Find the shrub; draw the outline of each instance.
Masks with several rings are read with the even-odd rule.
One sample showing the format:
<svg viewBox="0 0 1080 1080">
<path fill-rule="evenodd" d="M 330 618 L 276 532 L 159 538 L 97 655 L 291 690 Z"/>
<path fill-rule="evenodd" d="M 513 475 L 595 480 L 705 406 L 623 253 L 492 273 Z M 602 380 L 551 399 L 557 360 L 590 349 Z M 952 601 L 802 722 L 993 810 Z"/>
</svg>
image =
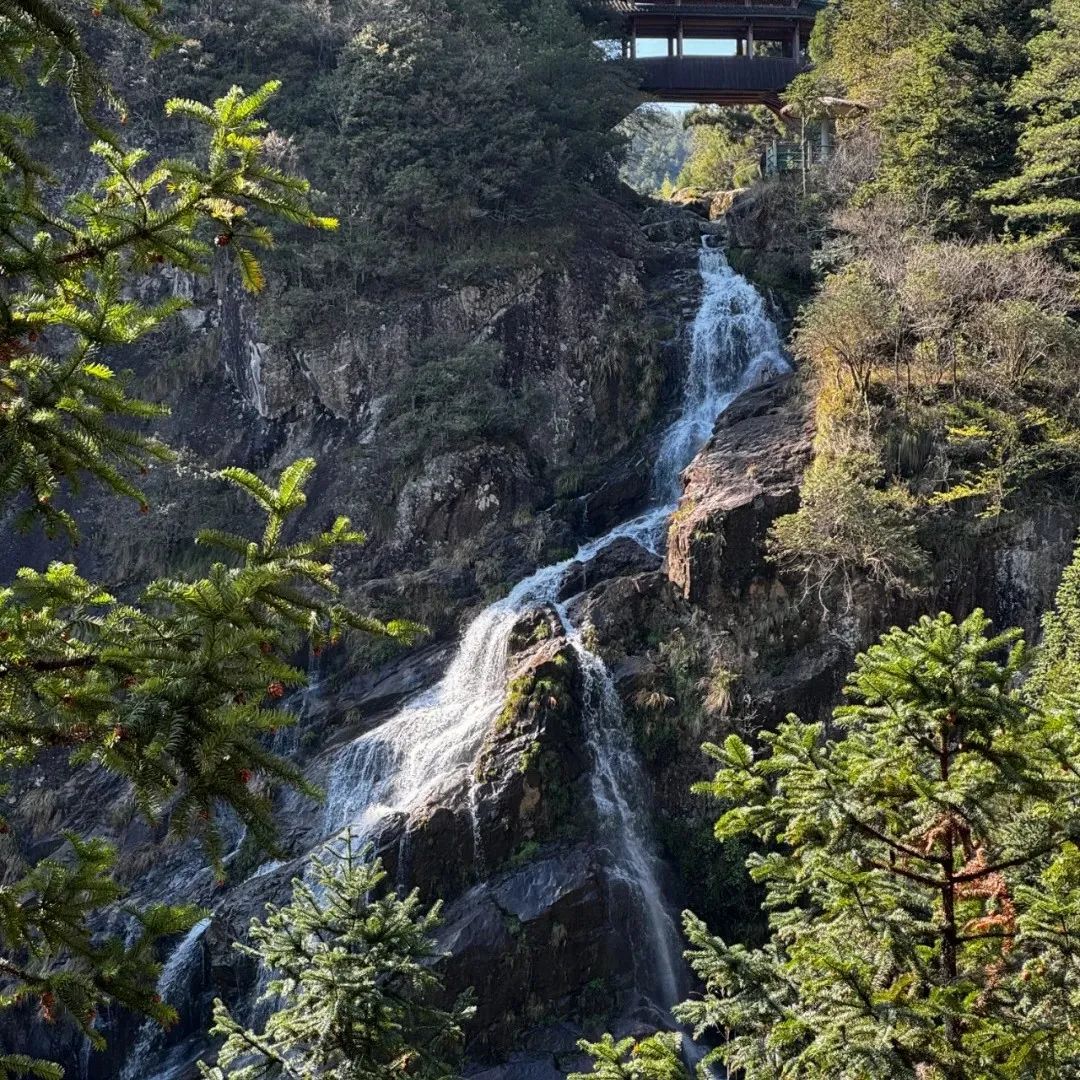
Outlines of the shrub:
<svg viewBox="0 0 1080 1080">
<path fill-rule="evenodd" d="M 849 591 L 856 574 L 902 595 L 917 592 L 928 567 L 927 557 L 917 541 L 914 520 L 914 499 L 901 487 L 878 488 L 883 472 L 873 457 L 858 453 L 840 457 L 820 456 L 811 467 L 804 482 L 800 510 L 775 522 L 769 538 L 770 557 L 784 570 L 799 574 L 823 597 L 830 586 L 841 584 Z"/>
</svg>

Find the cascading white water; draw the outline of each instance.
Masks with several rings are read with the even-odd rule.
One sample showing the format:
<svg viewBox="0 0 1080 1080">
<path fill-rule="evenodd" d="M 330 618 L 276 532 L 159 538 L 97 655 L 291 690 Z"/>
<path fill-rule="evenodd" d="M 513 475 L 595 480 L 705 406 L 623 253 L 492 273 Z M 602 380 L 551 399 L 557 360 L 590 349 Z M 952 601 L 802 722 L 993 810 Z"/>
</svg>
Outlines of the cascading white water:
<svg viewBox="0 0 1080 1080">
<path fill-rule="evenodd" d="M 593 792 L 615 878 L 628 890 L 643 921 L 634 962 L 639 988 L 651 990 L 665 1009 L 679 1000 L 681 963 L 678 933 L 661 893 L 658 859 L 653 849 L 643 795 L 646 785 L 623 720 L 621 705 L 604 661 L 587 649 L 563 606 L 555 603 L 570 567 L 589 562 L 618 539 L 626 537 L 657 553 L 663 547 L 666 525 L 678 502 L 681 473 L 708 439 L 719 416 L 744 389 L 787 369 L 778 334 L 757 291 L 730 267 L 722 252 L 703 244 L 699 260 L 704 294 L 691 333 L 689 364 L 681 410 L 662 438 L 653 477 L 654 504 L 647 512 L 583 546 L 572 559 L 536 571 L 471 623 L 443 679 L 378 728 L 358 738 L 334 761 L 323 820 L 328 834 L 348 826 L 368 835 L 386 814 L 417 809 L 450 772 L 471 766 L 504 699 L 508 676 L 508 642 L 513 627 L 525 611 L 548 602 L 558 609 L 585 674 L 585 720 L 593 761 Z"/>
<path fill-rule="evenodd" d="M 593 764 L 592 791 L 601 828 L 600 843 L 610 852 L 610 877 L 629 897 L 628 912 L 636 924 L 627 928 L 637 985 L 666 1009 L 682 996 L 680 938 L 660 888 L 660 864 L 650 834 L 645 779 L 628 734 L 614 683 L 603 661 L 587 648 L 564 607 L 556 601 L 571 567 L 579 568 L 620 538 L 630 538 L 657 555 L 662 552 L 667 524 L 679 501 L 681 472 L 709 437 L 717 419 L 746 388 L 787 368 L 778 335 L 756 290 L 731 269 L 722 253 L 703 244 L 698 262 L 704 291 L 691 332 L 688 368 L 680 411 L 662 437 L 653 474 L 653 505 L 642 514 L 583 546 L 571 559 L 538 570 L 474 619 L 443 679 L 377 729 L 358 738 L 336 758 L 329 779 L 323 826 L 328 835 L 352 825 L 360 834 L 371 833 L 388 813 L 416 809 L 452 771 L 469 769 L 504 700 L 507 681 L 508 644 L 512 628 L 525 611 L 546 603 L 558 610 L 584 673 L 584 720 Z M 169 1080 L 174 1071 L 155 1024 L 143 1025 L 121 1073 L 121 1080 Z M 163 969 L 158 990 L 167 1001 L 186 991 L 209 920 L 202 920 L 180 942 Z M 318 699 L 318 671 L 312 670 L 312 685 L 300 698 L 303 713 Z M 289 732 L 274 748 L 287 753 L 296 732 Z M 277 866 L 272 862 L 256 869 L 257 877 Z M 240 834 L 229 836 L 239 848 Z"/>
<path fill-rule="evenodd" d="M 660 889 L 660 865 L 650 834 L 645 778 L 628 734 L 614 683 L 603 661 L 586 647 L 565 606 L 556 602 L 571 567 L 579 568 L 620 538 L 630 538 L 654 553 L 662 553 L 667 524 L 679 501 L 681 472 L 709 437 L 717 419 L 746 388 L 787 368 L 778 335 L 755 288 L 731 269 L 722 253 L 703 244 L 698 262 L 704 291 L 691 332 L 687 374 L 680 411 L 662 437 L 653 474 L 653 505 L 637 517 L 584 545 L 571 559 L 538 570 L 474 619 L 443 679 L 377 729 L 358 738 L 336 758 L 329 779 L 323 826 L 328 835 L 352 825 L 360 834 L 371 833 L 388 813 L 416 809 L 453 770 L 468 770 L 504 700 L 507 681 L 508 644 L 512 628 L 525 611 L 548 602 L 558 611 L 584 671 L 584 721 L 593 764 L 592 790 L 601 830 L 598 840 L 610 853 L 609 875 L 630 900 L 627 909 L 634 925 L 627 928 L 637 985 L 665 1009 L 680 999 L 682 969 L 679 933 Z M 122 1080 L 169 1080 L 174 1071 L 155 1024 L 145 1024 L 120 1075 Z M 188 986 L 209 920 L 203 920 L 179 943 L 164 968 L 158 986 L 164 1000 L 175 1000 Z M 300 703 L 304 713 L 318 699 L 317 670 Z M 288 752 L 292 731 L 274 749 Z M 276 867 L 272 861 L 254 872 L 256 877 Z"/>
<path fill-rule="evenodd" d="M 703 245 L 698 264 L 704 287 L 700 305 L 691 329 L 690 354 L 680 413 L 664 434 L 654 471 L 654 495 L 663 502 L 677 501 L 680 494 L 680 474 L 712 434 L 716 421 L 740 392 L 764 377 L 788 370 L 778 331 L 767 314 L 762 297 L 747 280 L 733 271 L 722 252 Z"/>
<path fill-rule="evenodd" d="M 211 919 L 207 917 L 195 924 L 176 947 L 163 967 L 157 985 L 157 992 L 164 1001 L 175 1005 L 179 997 L 187 991 L 190 973 L 199 960 L 202 938 L 211 924 Z M 155 1059 L 163 1031 L 156 1022 L 148 1020 L 142 1024 L 133 1047 L 119 1075 L 119 1080 L 148 1080 L 147 1066 Z M 168 1073 L 154 1070 L 155 1080 L 166 1080 Z"/>
<path fill-rule="evenodd" d="M 583 718 L 593 763 L 592 790 L 601 829 L 598 840 L 611 854 L 610 874 L 629 899 L 630 922 L 626 936 L 630 948 L 636 988 L 654 993 L 658 1004 L 667 1009 L 682 999 L 684 987 L 680 957 L 680 935 L 661 889 L 661 864 L 654 847 L 645 796 L 648 786 L 626 726 L 622 706 L 613 680 L 603 660 L 585 647 L 579 631 L 571 625 L 564 607 L 557 608 L 581 662 L 585 683 Z"/>
</svg>

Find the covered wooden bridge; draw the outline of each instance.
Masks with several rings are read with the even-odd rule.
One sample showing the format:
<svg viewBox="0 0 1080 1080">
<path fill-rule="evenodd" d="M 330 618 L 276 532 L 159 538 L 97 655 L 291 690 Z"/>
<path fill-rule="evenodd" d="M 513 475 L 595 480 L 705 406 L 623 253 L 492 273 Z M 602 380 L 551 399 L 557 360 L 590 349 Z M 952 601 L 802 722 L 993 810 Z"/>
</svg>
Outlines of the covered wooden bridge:
<svg viewBox="0 0 1080 1080">
<path fill-rule="evenodd" d="M 728 105 L 763 105 L 778 111 L 781 105 L 780 95 L 807 64 L 807 47 L 817 14 L 827 5 L 827 0 L 643 0 L 608 0 L 607 6 L 621 28 L 623 59 L 636 60 L 643 74 L 642 88 L 653 98 L 665 101 Z M 648 51 L 655 53 L 659 44 L 661 55 L 643 55 Z"/>
</svg>

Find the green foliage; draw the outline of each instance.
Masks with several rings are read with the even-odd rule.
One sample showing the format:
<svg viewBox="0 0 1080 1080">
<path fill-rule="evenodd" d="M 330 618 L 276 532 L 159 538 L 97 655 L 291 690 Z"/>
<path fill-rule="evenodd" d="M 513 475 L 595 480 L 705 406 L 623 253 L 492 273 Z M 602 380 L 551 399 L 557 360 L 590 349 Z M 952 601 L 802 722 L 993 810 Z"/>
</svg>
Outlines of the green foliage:
<svg viewBox="0 0 1080 1080">
<path fill-rule="evenodd" d="M 797 573 L 816 588 L 823 602 L 830 588 L 849 587 L 860 577 L 905 595 L 918 590 L 928 570 L 928 559 L 917 540 L 913 500 L 900 485 L 881 489 L 882 471 L 874 457 L 853 453 L 837 458 L 819 455 L 804 478 L 801 509 L 776 521 L 769 537 L 770 556 L 786 571 Z"/>
<path fill-rule="evenodd" d="M 66 749 L 74 766 L 95 766 L 127 781 L 143 814 L 181 836 L 197 835 L 221 874 L 218 807 L 230 807 L 262 845 L 272 847 L 275 834 L 270 815 L 270 784 L 284 782 L 316 795 L 296 768 L 266 749 L 265 736 L 293 719 L 271 705 L 305 678 L 288 660 L 305 638 L 321 649 L 348 628 L 407 637 L 413 630 L 406 624 L 383 625 L 353 613 L 338 602 L 331 560 L 340 548 L 363 540 L 342 517 L 322 534 L 289 541 L 282 538 L 286 523 L 305 503 L 303 487 L 315 463 L 303 460 L 287 469 L 275 488 L 242 469 L 227 469 L 224 477 L 251 496 L 267 518 L 261 539 L 205 532 L 199 542 L 225 554 L 201 580 L 163 579 L 148 585 L 140 605 L 120 603 L 65 564 L 55 563 L 42 573 L 23 569 L 14 584 L 0 591 L 0 767 L 7 775 L 52 749 Z M 99 1006 L 115 1001 L 167 1023 L 175 1014 L 154 997 L 155 941 L 189 927 L 200 915 L 195 909 L 158 907 L 143 911 L 128 907 L 145 929 L 134 945 L 92 933 L 95 915 L 124 898 L 113 876 L 114 854 L 106 844 L 69 834 L 65 858 L 41 860 L 8 882 L 0 900 L 0 967 L 10 978 L 0 1008 L 38 995 L 46 1020 L 68 1012 L 98 1044 L 90 1025 Z"/>
<path fill-rule="evenodd" d="M 0 115 L 0 270 L 6 282 L 0 302 L 0 505 L 12 518 L 77 535 L 67 496 L 89 477 L 149 510 L 136 476 L 169 452 L 142 427 L 162 410 L 129 395 L 113 366 L 117 351 L 145 340 L 185 304 L 143 300 L 160 288 L 162 272 L 204 273 L 213 261 L 232 263 L 248 290 L 259 291 L 266 281 L 256 252 L 273 244 L 270 222 L 330 230 L 336 223 L 313 212 L 308 183 L 284 169 L 262 113 L 278 86 L 272 82 L 249 94 L 234 86 L 210 105 L 173 97 L 165 111 L 194 129 L 204 146 L 200 158 L 153 161 L 103 121 L 109 110 L 126 125 L 128 116 L 96 56 L 110 52 L 102 41 L 85 46 L 82 33 L 125 27 L 156 55 L 175 39 L 157 26 L 157 0 L 104 0 L 95 6 L 35 0 L 0 9 L 0 61 L 11 90 Z M 237 815 L 257 842 L 273 845 L 269 788 L 282 781 L 314 794 L 296 769 L 267 750 L 267 734 L 292 718 L 272 706 L 305 677 L 289 661 L 305 641 L 318 650 L 350 629 L 407 638 L 415 628 L 363 618 L 339 602 L 332 561 L 363 538 L 341 517 L 315 536 L 288 536 L 315 462 L 301 460 L 271 484 L 240 468 L 220 475 L 252 498 L 267 522 L 260 537 L 204 531 L 198 541 L 219 555 L 204 576 L 155 580 L 135 602 L 122 602 L 62 561 L 40 571 L 25 569 L 0 590 L 0 770 L 6 791 L 18 770 L 47 759 L 120 779 L 144 817 L 177 835 L 198 837 L 221 874 L 219 822 L 226 811 Z M 0 1010 L 37 1002 L 41 1022 L 71 1022 L 99 1048 L 98 1011 L 119 1005 L 169 1025 L 177 1013 L 155 995 L 158 943 L 192 926 L 201 912 L 186 906 L 137 907 L 127 901 L 113 851 L 103 839 L 71 833 L 45 858 L 1 820 L 6 870 L 0 897 Z M 31 116 L 42 113 L 42 96 L 64 121 L 64 156 L 50 169 Z M 0 1054 L 0 1075 L 57 1077 L 57 1065 Z M 127 916 L 131 934 L 109 932 L 119 910 Z"/>
<path fill-rule="evenodd" d="M 1080 5 L 1074 0 L 1052 0 L 1038 15 L 1042 29 L 1026 45 L 1031 69 L 1017 80 L 1010 95 L 1010 104 L 1024 115 L 1019 142 L 1019 173 L 990 187 L 986 194 L 995 204 L 994 208 L 1017 236 L 1051 247 L 1073 266 L 1080 260 L 1080 183 L 1075 165 L 1080 152 L 1080 76 L 1075 69 L 1075 57 L 1080 46 Z"/>
<path fill-rule="evenodd" d="M 1078 547 L 1071 562 L 1064 572 L 1056 595 L 1054 609 L 1045 614 L 1042 621 L 1042 644 L 1032 671 L 1031 686 L 1035 692 L 1043 694 L 1071 694 L 1080 682 L 1080 547 Z"/>
<path fill-rule="evenodd" d="M 911 520 L 918 509 L 970 503 L 976 512 L 995 515 L 1026 500 L 1070 492 L 1079 474 L 1074 358 L 1078 334 L 1070 315 L 1074 287 L 1068 272 L 1045 254 L 997 243 L 937 240 L 902 210 L 880 204 L 872 210 L 847 210 L 838 219 L 845 229 L 843 260 L 799 317 L 794 349 L 818 376 L 818 454 L 821 459 L 808 476 L 808 498 L 799 514 L 780 522 L 778 555 L 816 580 L 832 563 L 823 557 L 835 544 L 848 551 L 850 569 L 859 566 L 853 543 L 864 529 L 889 551 L 893 540 L 877 531 L 882 519 L 866 505 L 867 493 L 845 487 L 843 472 L 855 478 L 870 468 L 869 489 L 879 489 L 883 481 L 873 462 L 881 461 L 908 486 L 888 489 L 898 508 Z M 900 562 L 909 563 L 910 548 L 900 545 Z M 812 550 L 819 557 L 816 566 L 804 557 Z M 871 559 L 871 575 L 883 579 Z"/>
<path fill-rule="evenodd" d="M 859 659 L 846 688 L 852 703 L 835 711 L 842 738 L 792 717 L 775 733 L 763 734 L 760 754 L 734 736 L 706 750 L 720 765 L 714 780 L 698 788 L 730 806 L 715 827 L 719 840 L 751 835 L 772 849 L 748 860 L 752 876 L 767 887 L 773 940 L 761 951 L 726 944 L 688 914 L 692 964 L 708 988 L 704 998 L 679 1007 L 677 1016 L 701 1031 L 727 1031 L 731 1037 L 710 1055 L 750 1080 L 783 1077 L 888 1078 L 1049 1078 L 1072 1074 L 1080 1057 L 1074 1026 L 1076 992 L 1068 973 L 1080 907 L 1077 881 L 1078 731 L 1075 700 L 1034 701 L 1017 684 L 1029 661 L 1017 630 L 995 636 L 979 611 L 959 625 L 946 614 L 891 633 Z"/>
<path fill-rule="evenodd" d="M 600 1042 L 593 1043 L 583 1040 L 577 1045 L 593 1059 L 594 1065 L 590 1073 L 570 1073 L 567 1080 L 676 1080 L 688 1080 L 690 1074 L 680 1056 L 681 1036 L 662 1032 L 639 1041 L 631 1037 L 618 1041 L 607 1033 Z"/>
<path fill-rule="evenodd" d="M 897 314 L 892 301 L 867 264 L 855 262 L 848 265 L 828 278 L 814 302 L 806 308 L 801 317 L 795 340 L 796 355 L 838 381 L 847 378 L 856 392 L 865 399 L 878 365 L 887 359 L 896 339 Z"/>
<path fill-rule="evenodd" d="M 69 512 L 54 505 L 65 484 L 74 488 L 89 475 L 116 492 L 144 502 L 133 473 L 169 456 L 164 446 L 139 430 L 138 423 L 162 414 L 161 408 L 131 397 L 110 363 L 109 353 L 143 339 L 187 304 L 178 298 L 152 305 L 135 300 L 130 285 L 161 263 L 189 272 L 205 271 L 215 247 L 231 252 L 249 290 L 261 290 L 265 280 L 255 250 L 273 243 L 266 221 L 274 218 L 320 228 L 334 228 L 335 220 L 313 214 L 307 183 L 266 159 L 266 123 L 259 115 L 278 86 L 270 82 L 251 95 L 236 87 L 210 107 L 178 98 L 168 102 L 167 115 L 192 121 L 206 131 L 205 162 L 178 159 L 152 163 L 145 151 L 125 149 L 104 129 L 90 147 L 101 177 L 93 187 L 73 193 L 59 210 L 47 209 L 42 186 L 54 179 L 22 139 L 13 134 L 0 153 L 6 187 L 0 205 L 0 270 L 8 283 L 0 309 L 0 500 L 22 497 L 24 522 L 39 516 L 51 531 L 62 528 L 75 535 L 75 523 Z M 30 126 L 11 112 L 0 117 L 0 128 L 29 133 Z M 10 21 L 0 24 L 0 52 L 5 48 L 4 33 L 16 34 Z M 71 63 L 81 64 L 76 36 Z M 82 87 L 76 87 L 76 102 L 82 110 Z"/>
<path fill-rule="evenodd" d="M 365 7 L 362 21 L 327 81 L 326 95 L 334 101 L 337 121 L 328 186 L 352 212 L 346 222 L 352 277 L 427 278 L 453 255 L 505 230 L 558 221 L 586 187 L 613 175 L 625 141 L 615 127 L 635 104 L 631 73 L 606 63 L 588 31 L 561 0 L 542 0 L 510 11 L 488 0 L 412 0 L 405 4 L 379 1 Z"/>
<path fill-rule="evenodd" d="M 101 1048 L 105 1041 L 92 1025 L 100 1007 L 117 1001 L 168 1025 L 176 1020 L 176 1011 L 157 996 L 153 989 L 159 968 L 154 951 L 160 940 L 190 927 L 202 913 L 191 905 L 158 905 L 131 913 L 136 929 L 127 939 L 100 936 L 91 925 L 95 913 L 123 899 L 123 890 L 113 879 L 114 853 L 104 841 L 67 834 L 67 850 L 39 862 L 0 891 L 0 938 L 5 948 L 0 967 L 5 979 L 0 1010 L 36 1000 L 41 1018 L 49 1023 L 70 1015 L 95 1047 Z M 50 1063 L 19 1061 L 0 1054 L 0 1075 L 63 1075 Z"/>
<path fill-rule="evenodd" d="M 499 385 L 503 367 L 503 352 L 494 342 L 463 343 L 435 340 L 422 343 L 410 358 L 410 366 L 400 373 L 387 407 L 387 449 L 397 463 L 397 472 L 406 476 L 420 461 L 451 450 L 463 449 L 478 442 L 505 439 L 519 429 L 528 407 L 527 397 Z"/>
<path fill-rule="evenodd" d="M 646 195 L 660 194 L 667 198 L 673 188 L 673 179 L 679 175 L 690 151 L 690 136 L 684 127 L 682 117 L 670 109 L 659 106 L 642 106 L 624 121 L 623 128 L 629 138 L 629 147 L 620 175 L 629 186 Z"/>
<path fill-rule="evenodd" d="M 1027 408 L 1017 413 L 969 402 L 948 411 L 952 420 L 947 433 L 950 458 L 960 473 L 958 481 L 931 496 L 930 505 L 943 505 L 974 498 L 983 504 L 982 515 L 990 517 L 1003 513 L 1009 503 L 1020 497 L 1030 498 L 1055 480 L 1066 481 L 1080 471 L 1080 431 L 1041 408 Z"/>
<path fill-rule="evenodd" d="M 266 921 L 251 923 L 251 945 L 236 946 L 274 972 L 263 999 L 279 1003 L 261 1033 L 242 1027 L 219 999 L 215 1004 L 214 1033 L 226 1036 L 215 1066 L 200 1065 L 201 1075 L 209 1080 L 252 1080 L 317 1076 L 337 1080 L 407 1075 L 429 1080 L 448 1080 L 456 1075 L 463 1037 L 462 1025 L 474 1011 L 464 997 L 447 1010 L 432 1003 L 442 992 L 442 981 L 433 963 L 438 956 L 431 936 L 440 922 L 440 904 L 424 911 L 416 891 L 402 899 L 385 886 L 386 874 L 368 848 L 357 852 L 351 834 L 328 846 L 312 863 L 309 880 L 294 879 L 292 903 L 282 907 L 268 904 Z"/>
<path fill-rule="evenodd" d="M 872 106 L 869 123 L 879 141 L 879 166 L 873 179 L 862 191 L 863 199 L 882 195 L 924 207 L 940 228 L 969 230 L 987 227 L 985 208 L 974 198 L 984 186 L 1008 175 L 1017 138 L 1015 117 L 1009 108 L 1008 93 L 1011 80 L 1025 69 L 1024 41 L 1029 29 L 1033 0 L 949 0 L 943 3 L 913 0 L 884 4 L 871 0 L 847 0 L 835 3 L 822 18 L 811 49 L 818 65 L 814 75 L 824 93 L 839 91 Z"/>
<path fill-rule="evenodd" d="M 691 152 L 676 181 L 676 185 L 707 190 L 726 190 L 747 185 L 760 175 L 759 160 L 769 142 L 783 133 L 783 127 L 773 114 L 762 107 L 740 109 L 703 106 L 690 111 L 684 122 L 691 137 Z"/>
</svg>

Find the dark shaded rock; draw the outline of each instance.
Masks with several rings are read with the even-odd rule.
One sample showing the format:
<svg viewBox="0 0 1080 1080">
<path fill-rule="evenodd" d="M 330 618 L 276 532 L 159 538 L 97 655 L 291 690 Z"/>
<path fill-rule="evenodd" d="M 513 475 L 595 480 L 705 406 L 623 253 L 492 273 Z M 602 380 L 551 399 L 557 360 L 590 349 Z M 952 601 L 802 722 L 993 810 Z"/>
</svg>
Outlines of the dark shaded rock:
<svg viewBox="0 0 1080 1080">
<path fill-rule="evenodd" d="M 509 521 L 519 508 L 536 504 L 540 491 L 523 453 L 517 449 L 493 446 L 482 446 L 444 454 L 429 461 L 421 474 L 406 485 L 399 498 L 393 544 L 396 548 L 405 549 L 418 544 L 423 547 L 457 543 L 475 535 L 494 521 Z"/>
<path fill-rule="evenodd" d="M 467 770 L 460 769 L 446 777 L 439 790 L 433 793 L 425 804 L 408 815 L 396 814 L 386 819 L 374 842 L 376 850 L 392 880 L 419 889 L 424 898 L 430 901 L 455 897 L 475 883 L 483 871 L 476 847 L 478 833 L 474 823 L 473 786 Z"/>
<path fill-rule="evenodd" d="M 565 601 L 607 580 L 657 570 L 662 564 L 661 557 L 647 550 L 629 537 L 622 537 L 606 547 L 588 562 L 576 562 L 569 568 L 557 600 Z"/>
<path fill-rule="evenodd" d="M 756 577 L 772 575 L 765 557 L 765 538 L 774 519 L 798 509 L 800 485 L 812 451 L 813 428 L 805 401 L 791 379 L 778 381 L 744 395 L 722 417 L 708 446 L 694 461 L 685 473 L 685 492 L 669 533 L 668 576 L 677 589 L 694 605 L 712 609 L 745 590 Z"/>
<path fill-rule="evenodd" d="M 505 1064 L 474 1073 L 467 1074 L 471 1080 L 563 1080 L 566 1073 L 558 1068 L 553 1058 L 548 1055 L 512 1054 L 510 1060 Z"/>
<path fill-rule="evenodd" d="M 557 612 L 548 605 L 526 611 L 513 628 L 509 641 L 509 649 L 512 655 L 517 655 L 543 642 L 563 635 L 564 631 Z"/>
<path fill-rule="evenodd" d="M 583 823 L 581 810 L 590 803 L 583 781 L 590 767 L 581 722 L 582 671 L 575 650 L 561 637 L 544 641 L 525 655 L 512 672 L 506 703 L 476 764 L 474 796 L 477 834 L 481 837 L 485 862 L 493 868 L 522 853 L 525 848 L 577 830 Z"/>
<path fill-rule="evenodd" d="M 454 646 L 444 641 L 403 655 L 372 671 L 364 672 L 334 691 L 333 695 L 319 701 L 315 708 L 316 715 L 331 714 L 340 717 L 344 710 L 354 711 L 361 719 L 384 713 L 399 706 L 404 700 L 437 681 L 454 653 Z"/>
<path fill-rule="evenodd" d="M 630 653 L 645 646 L 653 628 L 667 625 L 685 606 L 664 573 L 657 571 L 629 577 L 615 578 L 574 599 L 569 606 L 570 617 L 578 625 L 588 624 L 606 654 L 610 643 L 617 645 L 619 654 Z"/>
<path fill-rule="evenodd" d="M 652 471 L 647 458 L 639 456 L 612 469 L 599 486 L 574 500 L 569 511 L 571 518 L 580 530 L 590 536 L 600 535 L 611 526 L 628 518 L 647 500 L 650 490 Z"/>
<path fill-rule="evenodd" d="M 656 201 L 642 213 L 642 228 L 647 237 L 658 244 L 671 245 L 698 241 L 703 233 L 713 231 L 714 227 L 706 220 L 708 209 L 704 199 L 693 199 L 683 205 L 668 201 Z"/>
<path fill-rule="evenodd" d="M 455 994 L 471 986 L 477 995 L 476 1039 L 473 1051 L 496 1052 L 507 1047 L 520 1032 L 537 1023 L 546 1009 L 579 993 L 593 980 L 610 975 L 612 962 L 611 931 L 603 870 L 587 847 L 553 851 L 472 890 L 448 906 L 438 942 L 452 957 L 445 969 L 448 991 Z"/>
</svg>

